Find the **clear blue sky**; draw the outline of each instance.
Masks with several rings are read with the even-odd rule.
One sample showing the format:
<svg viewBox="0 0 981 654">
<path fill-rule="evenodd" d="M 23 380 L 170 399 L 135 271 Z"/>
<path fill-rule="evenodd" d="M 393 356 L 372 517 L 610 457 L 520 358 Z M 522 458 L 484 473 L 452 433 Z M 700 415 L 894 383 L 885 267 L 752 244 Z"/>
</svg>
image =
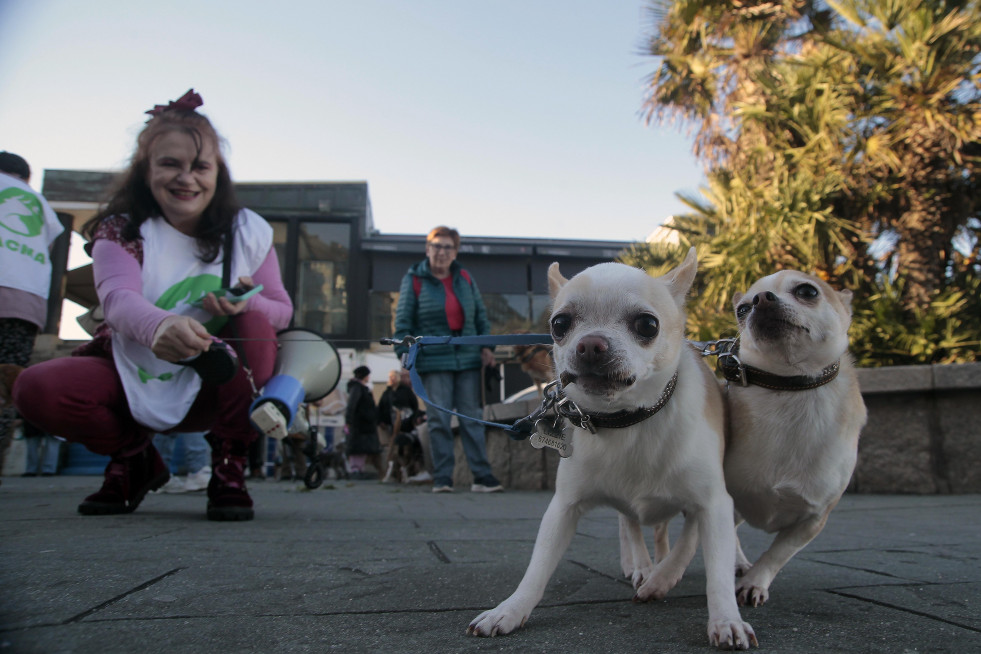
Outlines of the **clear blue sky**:
<svg viewBox="0 0 981 654">
<path fill-rule="evenodd" d="M 645 126 L 641 111 L 645 81 L 656 63 L 641 51 L 649 20 L 643 0 L 340 0 L 257 2 L 250 0 L 176 0 L 154 3 L 130 0 L 0 0 L 0 147 L 26 156 L 35 171 L 34 187 L 40 188 L 42 169 L 117 169 L 125 165 L 148 108 L 178 97 L 192 86 L 204 97 L 206 113 L 230 144 L 226 151 L 235 181 L 368 181 L 376 228 L 385 233 L 423 233 L 436 224 L 450 224 L 466 235 L 642 240 L 670 214 L 684 210 L 675 192 L 696 193 L 703 174 L 690 152 L 690 139 L 673 127 Z"/>
</svg>

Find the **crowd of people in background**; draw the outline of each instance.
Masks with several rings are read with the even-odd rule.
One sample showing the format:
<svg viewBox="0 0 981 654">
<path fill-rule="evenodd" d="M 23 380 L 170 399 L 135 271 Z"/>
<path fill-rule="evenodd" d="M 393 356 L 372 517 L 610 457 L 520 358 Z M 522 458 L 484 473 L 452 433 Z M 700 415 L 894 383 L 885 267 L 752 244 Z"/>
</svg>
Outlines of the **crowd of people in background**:
<svg viewBox="0 0 981 654">
<path fill-rule="evenodd" d="M 276 332 L 289 324 L 294 307 L 283 285 L 269 222 L 237 202 L 219 136 L 208 118 L 197 111 L 204 101 L 192 89 L 179 100 L 151 108 L 127 169 L 120 175 L 106 203 L 83 228 L 103 320 L 74 355 L 28 365 L 36 335 L 45 327 L 51 275 L 50 249 L 64 228 L 44 198 L 29 187 L 30 169 L 21 156 L 0 152 L 0 221 L 21 247 L 0 247 L 0 363 L 18 368 L 9 392 L 30 440 L 28 474 L 54 474 L 63 439 L 109 458 L 101 488 L 77 505 L 83 515 L 133 513 L 149 491 L 206 493 L 209 520 L 251 520 L 255 512 L 245 481 L 265 478 L 266 442 L 249 422 L 248 409 L 256 391 L 271 377 L 276 355 Z M 377 402 L 368 366 L 354 368 L 345 389 L 336 389 L 329 400 L 304 404 L 274 456 L 278 478 L 302 479 L 308 458 L 324 447 L 343 451 L 351 478 L 407 483 L 432 483 L 432 492 L 453 492 L 454 427 L 444 411 L 422 411 L 406 370 L 390 370 L 387 386 Z M 487 313 L 475 280 L 456 260 L 461 238 L 456 230 L 441 225 L 426 235 L 426 257 L 408 270 L 402 282 L 394 335 L 473 335 L 490 333 Z M 481 367 L 495 364 L 491 347 L 445 345 L 425 350 L 415 361 L 427 395 L 434 404 L 480 419 Z M 488 463 L 483 425 L 461 419 L 458 429 L 476 493 L 502 491 Z M 13 413 L 6 405 L 0 421 L 0 458 L 7 449 Z M 234 286 L 258 291 L 242 302 L 217 291 Z M 174 446 L 182 443 L 183 466 L 175 465 Z M 324 423 L 343 414 L 343 427 Z M 428 428 L 429 462 L 421 433 Z"/>
</svg>

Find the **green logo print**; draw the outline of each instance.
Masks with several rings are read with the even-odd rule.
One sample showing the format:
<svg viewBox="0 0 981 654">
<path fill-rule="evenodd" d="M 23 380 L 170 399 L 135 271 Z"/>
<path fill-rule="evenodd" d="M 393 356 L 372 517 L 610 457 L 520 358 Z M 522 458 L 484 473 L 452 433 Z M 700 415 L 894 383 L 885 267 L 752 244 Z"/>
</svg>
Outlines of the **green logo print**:
<svg viewBox="0 0 981 654">
<path fill-rule="evenodd" d="M 146 384 L 149 380 L 154 379 L 158 379 L 161 381 L 169 381 L 173 377 L 173 373 L 162 373 L 159 377 L 155 377 L 151 374 L 143 369 L 142 367 L 138 367 L 138 372 L 139 378 L 142 384 Z"/>
<path fill-rule="evenodd" d="M 165 291 L 156 302 L 156 307 L 170 311 L 179 305 L 190 304 L 202 298 L 208 293 L 221 289 L 221 278 L 212 274 L 204 274 L 182 280 Z M 227 316 L 215 316 L 203 324 L 210 334 L 216 334 L 227 322 Z"/>
<path fill-rule="evenodd" d="M 18 235 L 30 238 L 41 235 L 44 223 L 43 213 L 40 201 L 34 194 L 18 188 L 7 188 L 0 192 L 0 226 Z"/>
</svg>

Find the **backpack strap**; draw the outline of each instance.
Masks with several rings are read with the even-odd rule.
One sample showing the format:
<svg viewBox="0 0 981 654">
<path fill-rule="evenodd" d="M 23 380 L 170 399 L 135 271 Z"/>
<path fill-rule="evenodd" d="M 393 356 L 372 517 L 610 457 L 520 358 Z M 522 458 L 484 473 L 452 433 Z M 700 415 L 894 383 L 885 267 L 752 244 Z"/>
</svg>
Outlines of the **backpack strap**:
<svg viewBox="0 0 981 654">
<path fill-rule="evenodd" d="M 415 296 L 418 298 L 421 292 L 422 282 L 421 284 L 421 279 L 418 275 L 413 275 L 413 288 Z M 473 287 L 473 282 L 471 277 L 466 269 L 461 268 L 460 273 L 465 280 Z"/>
</svg>

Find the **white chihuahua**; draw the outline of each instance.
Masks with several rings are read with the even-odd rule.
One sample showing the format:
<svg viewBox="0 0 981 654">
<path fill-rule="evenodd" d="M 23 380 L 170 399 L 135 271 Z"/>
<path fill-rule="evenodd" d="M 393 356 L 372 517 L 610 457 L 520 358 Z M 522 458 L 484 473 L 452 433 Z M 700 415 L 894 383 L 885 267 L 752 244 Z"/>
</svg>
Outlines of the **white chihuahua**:
<svg viewBox="0 0 981 654">
<path fill-rule="evenodd" d="M 737 544 L 736 572 L 742 576 L 737 585 L 738 603 L 759 606 L 767 601 L 770 583 L 782 567 L 823 529 L 828 516 L 846 489 L 855 466 L 859 434 L 867 417 L 853 365 L 847 352 L 852 292 L 835 290 L 817 278 L 794 271 L 782 271 L 755 282 L 746 294 L 736 293 L 733 302 L 739 326 L 737 359 L 723 356 L 719 363 L 730 382 L 728 394 L 732 436 L 725 453 L 725 480 L 739 516 L 753 526 L 777 534 L 770 548 L 752 565 Z"/>
<path fill-rule="evenodd" d="M 681 266 L 661 278 L 652 278 L 640 270 L 614 263 L 596 265 L 567 281 L 553 263 L 548 272 L 553 304 L 551 324 L 556 369 L 566 397 L 585 415 L 562 432 L 554 427 L 539 435 L 568 455 L 559 462 L 555 494 L 542 520 L 529 566 L 515 592 L 497 607 L 474 618 L 467 633 L 483 636 L 506 634 L 524 624 L 543 595 L 547 583 L 573 537 L 579 517 L 594 506 L 609 504 L 625 516 L 623 527 L 639 533 L 640 524 L 662 523 L 684 512 L 687 547 L 676 547 L 655 567 L 638 551 L 638 598 L 661 597 L 679 581 L 699 538 L 703 544 L 708 604 L 708 638 L 713 645 L 729 649 L 747 649 L 758 642 L 750 625 L 742 621 L 737 604 L 733 575 L 736 549 L 732 501 L 725 489 L 723 476 L 724 408 L 719 385 L 684 340 L 684 302 L 697 270 L 693 248 Z"/>
</svg>

